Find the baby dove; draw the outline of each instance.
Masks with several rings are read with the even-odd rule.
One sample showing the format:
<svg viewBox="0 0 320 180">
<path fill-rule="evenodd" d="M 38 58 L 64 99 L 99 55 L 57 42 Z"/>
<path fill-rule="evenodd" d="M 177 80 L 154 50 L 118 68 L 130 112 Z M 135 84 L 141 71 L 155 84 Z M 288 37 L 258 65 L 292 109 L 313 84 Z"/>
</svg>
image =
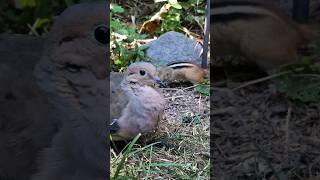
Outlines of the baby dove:
<svg viewBox="0 0 320 180">
<path fill-rule="evenodd" d="M 146 134 L 154 131 L 164 110 L 165 102 L 164 98 L 156 89 L 156 84 L 163 85 L 158 76 L 157 75 L 157 68 L 148 62 L 138 62 L 130 65 L 124 75 L 116 73 L 111 73 L 111 101 L 110 110 L 112 123 L 111 124 L 111 134 L 113 140 L 126 140 L 131 139 L 139 133 Z M 121 84 L 119 79 L 122 79 Z"/>
</svg>

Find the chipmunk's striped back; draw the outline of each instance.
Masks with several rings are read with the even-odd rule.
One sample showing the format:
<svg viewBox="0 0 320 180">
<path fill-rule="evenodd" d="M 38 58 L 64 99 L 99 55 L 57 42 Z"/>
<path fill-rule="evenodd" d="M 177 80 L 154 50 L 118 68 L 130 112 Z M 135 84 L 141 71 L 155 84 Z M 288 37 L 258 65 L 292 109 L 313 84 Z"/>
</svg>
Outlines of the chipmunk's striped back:
<svg viewBox="0 0 320 180">
<path fill-rule="evenodd" d="M 186 62 L 176 62 L 168 64 L 167 65 L 167 66 L 161 69 L 160 68 L 159 75 L 160 79 L 166 83 L 169 84 L 176 81 L 188 81 L 194 83 L 198 83 L 202 81 L 208 74 L 208 70 L 202 68 L 198 65 L 190 62 L 184 61 Z"/>
<path fill-rule="evenodd" d="M 267 17 L 267 16 L 275 18 L 279 18 L 279 16 L 275 12 L 270 10 L 266 5 L 264 7 L 262 3 L 255 1 L 246 1 L 229 0 L 225 1 L 213 1 L 211 8 L 212 8 L 212 13 L 211 18 L 214 24 L 217 23 L 225 23 L 230 22 L 236 20 L 247 20 L 259 18 L 263 17 Z"/>
<path fill-rule="evenodd" d="M 233 55 L 238 54 L 246 56 L 250 60 L 267 69 L 294 62 L 296 58 L 296 50 L 314 37 L 314 32 L 310 27 L 310 26 L 298 24 L 292 20 L 284 13 L 271 3 L 259 0 L 216 0 L 211 2 L 211 29 L 213 32 L 213 49 L 214 55 Z"/>
<path fill-rule="evenodd" d="M 169 67 L 173 69 L 177 69 L 188 68 L 192 68 L 196 66 L 199 67 L 199 66 L 193 63 L 186 61 L 183 61 L 179 62 L 174 62 L 166 65 Z"/>
</svg>

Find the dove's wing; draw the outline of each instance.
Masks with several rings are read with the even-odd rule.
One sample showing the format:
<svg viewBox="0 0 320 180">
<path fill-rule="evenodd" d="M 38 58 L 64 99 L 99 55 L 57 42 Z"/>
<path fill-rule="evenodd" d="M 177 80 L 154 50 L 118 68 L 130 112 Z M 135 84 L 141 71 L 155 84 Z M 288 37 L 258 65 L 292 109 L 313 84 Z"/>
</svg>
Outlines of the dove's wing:
<svg viewBox="0 0 320 180">
<path fill-rule="evenodd" d="M 121 116 L 122 112 L 122 110 L 126 107 L 128 103 L 128 99 L 125 94 L 120 85 L 124 75 L 121 73 L 112 72 L 110 75 L 110 96 L 111 100 L 110 107 L 110 117 L 111 123 L 113 119 L 117 119 Z"/>
<path fill-rule="evenodd" d="M 29 179 L 34 170 L 35 161 L 38 153 L 41 149 L 49 145 L 56 131 L 57 122 L 60 118 L 45 96 L 38 87 L 33 76 L 33 68 L 40 57 L 43 43 L 43 39 L 38 37 L 33 37 L 25 35 L 3 35 L 0 35 L 0 58 L 0 80 L 1 84 L 0 93 L 0 166 L 0 179 Z"/>
</svg>

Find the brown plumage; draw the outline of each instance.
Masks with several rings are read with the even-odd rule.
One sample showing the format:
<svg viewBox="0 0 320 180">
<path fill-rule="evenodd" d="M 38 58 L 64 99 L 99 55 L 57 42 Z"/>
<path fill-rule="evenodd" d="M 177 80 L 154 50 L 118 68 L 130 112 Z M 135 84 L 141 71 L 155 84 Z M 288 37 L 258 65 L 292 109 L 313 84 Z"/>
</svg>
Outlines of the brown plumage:
<svg viewBox="0 0 320 180">
<path fill-rule="evenodd" d="M 165 101 L 162 95 L 156 90 L 156 84 L 161 84 L 161 82 L 157 75 L 157 68 L 150 63 L 146 62 L 139 62 L 130 65 L 125 73 L 126 74 L 111 73 L 111 105 L 110 110 L 112 122 L 111 127 L 112 140 L 126 140 L 131 139 L 139 133 L 146 134 L 151 133 L 155 130 L 164 110 L 165 105 Z M 120 84 L 120 79 L 122 79 Z"/>
<path fill-rule="evenodd" d="M 106 11 L 108 4 L 104 1 L 96 3 L 86 3 L 73 6 L 69 8 L 60 15 L 52 27 L 42 58 L 35 68 L 35 76 L 39 85 L 42 89 L 50 98 L 51 103 L 59 110 L 63 117 L 60 121 L 61 126 L 58 132 L 53 139 L 50 147 L 44 150 L 39 158 L 38 165 L 38 172 L 33 176 L 32 180 L 81 179 L 107 179 L 106 161 L 108 144 L 107 137 L 107 109 L 108 105 L 107 92 L 108 87 L 107 70 L 106 46 L 109 45 L 108 39 L 109 35 L 107 23 L 108 16 Z"/>
<path fill-rule="evenodd" d="M 107 151 L 107 107 L 108 102 L 107 95 L 108 84 L 107 73 L 106 49 L 109 35 L 107 22 L 108 18 L 106 10 L 108 5 L 105 1 L 91 4 L 79 4 L 66 9 L 55 21 L 53 25 L 43 48 L 43 39 L 37 39 L 32 37 L 16 35 L 12 36 L 1 36 L 1 60 L 0 65 L 1 73 L 0 77 L 2 85 L 0 89 L 0 179 L 22 180 L 27 179 L 42 180 L 59 179 L 71 180 L 104 179 L 108 178 L 106 163 Z"/>
</svg>

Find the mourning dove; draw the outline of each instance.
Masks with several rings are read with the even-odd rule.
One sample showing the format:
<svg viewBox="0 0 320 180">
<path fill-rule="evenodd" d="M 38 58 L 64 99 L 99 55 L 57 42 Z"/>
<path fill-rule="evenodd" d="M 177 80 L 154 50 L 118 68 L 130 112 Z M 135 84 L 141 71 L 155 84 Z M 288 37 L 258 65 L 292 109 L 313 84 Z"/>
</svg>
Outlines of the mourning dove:
<svg viewBox="0 0 320 180">
<path fill-rule="evenodd" d="M 81 4 L 68 8 L 56 19 L 43 48 L 43 40 L 30 37 L 19 40 L 20 34 L 9 38 L 3 35 L 0 44 L 1 50 L 0 79 L 4 86 L 0 88 L 0 179 L 11 179 L 15 180 L 26 179 L 42 180 L 59 179 L 73 180 L 90 179 L 107 179 L 107 149 L 108 145 L 107 136 L 107 115 L 108 103 L 107 94 L 108 86 L 107 67 L 108 63 L 106 57 L 109 34 L 108 30 L 107 1 L 89 4 Z M 11 42 L 17 38 L 17 43 Z"/>
<path fill-rule="evenodd" d="M 111 120 L 113 120 L 110 131 L 112 135 L 112 140 L 127 140 L 132 138 L 139 133 L 146 134 L 154 131 L 163 112 L 164 111 L 165 103 L 164 97 L 155 89 L 155 84 L 163 85 L 158 76 L 157 75 L 157 70 L 155 66 L 148 62 L 138 62 L 130 65 L 124 75 L 116 73 L 111 73 L 111 112 Z M 119 85 L 120 79 L 122 79 L 121 83 Z"/>
<path fill-rule="evenodd" d="M 31 174 L 35 172 L 35 162 L 37 154 L 41 149 L 49 146 L 53 136 L 56 133 L 59 119 L 63 119 L 57 111 L 49 102 L 48 98 L 42 93 L 41 89 L 37 86 L 33 76 L 32 70 L 37 61 L 40 57 L 43 43 L 44 39 L 20 35 L 10 35 L 2 34 L 0 37 L 0 54 L 1 58 L 0 65 L 0 83 L 1 81 L 0 96 L 0 179 L 30 179 Z"/>
<path fill-rule="evenodd" d="M 107 67 L 107 47 L 109 40 L 107 2 L 100 2 L 98 3 L 88 3 L 76 5 L 69 8 L 60 15 L 53 25 L 45 47 L 44 53 L 40 61 L 35 68 L 35 75 L 39 85 L 49 97 L 54 106 L 64 114 L 64 119 L 60 122 L 62 126 L 54 138 L 50 147 L 45 150 L 39 159 L 38 166 L 38 172 L 33 176 L 32 180 L 57 180 L 105 179 L 108 178 L 107 173 L 107 149 L 108 145 L 107 136 L 107 111 L 108 105 L 107 92 L 108 88 Z"/>
</svg>

